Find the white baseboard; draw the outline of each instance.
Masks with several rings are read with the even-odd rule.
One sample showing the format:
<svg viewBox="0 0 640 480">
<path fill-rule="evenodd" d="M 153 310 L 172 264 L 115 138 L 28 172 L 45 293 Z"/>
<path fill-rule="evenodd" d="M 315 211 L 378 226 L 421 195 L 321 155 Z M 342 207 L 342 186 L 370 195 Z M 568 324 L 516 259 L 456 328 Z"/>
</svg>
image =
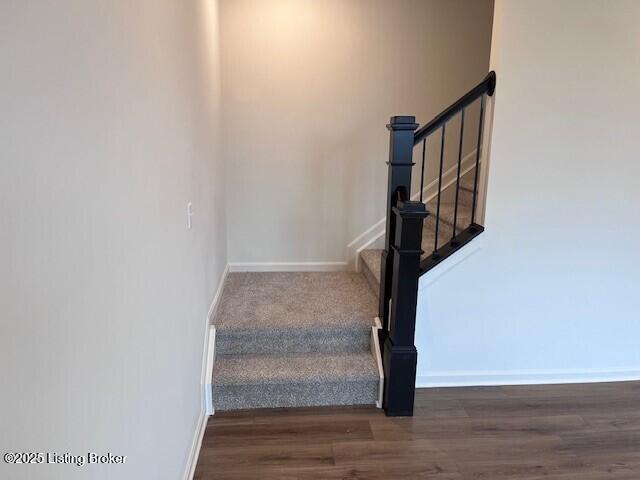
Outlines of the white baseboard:
<svg viewBox="0 0 640 480">
<path fill-rule="evenodd" d="M 213 322 L 222 294 L 230 268 L 230 264 L 227 264 L 219 279 L 218 286 L 213 298 L 207 315 L 204 342 L 204 346 L 201 383 L 202 389 L 202 407 L 204 412 L 208 415 L 214 415 L 211 394 L 211 381 L 213 366 L 215 359 L 215 344 L 216 330 Z"/>
<path fill-rule="evenodd" d="M 216 312 L 222 293 L 226 280 L 228 274 L 231 270 L 230 268 L 230 264 L 227 264 L 220 277 L 217 289 L 215 293 L 209 308 L 207 315 L 207 325 L 212 324 L 213 318 Z"/>
<path fill-rule="evenodd" d="M 426 375 L 418 375 L 416 379 L 416 388 L 453 387 L 526 385 L 553 384 L 592 383 L 623 381 L 640 381 L 640 368 L 632 369 L 619 369 L 543 370 L 533 371 L 528 370 L 482 371 L 462 371 L 436 372 Z"/>
<path fill-rule="evenodd" d="M 383 369 L 381 353 L 379 341 L 379 331 L 382 327 L 380 320 L 377 316 L 374 322 L 374 326 L 372 326 L 371 337 L 371 352 L 376 360 L 379 376 L 379 381 L 378 398 L 376 402 L 376 408 L 382 408 L 384 380 L 384 371 Z"/>
<path fill-rule="evenodd" d="M 216 329 L 214 325 L 210 325 L 209 329 L 208 342 L 206 366 L 206 376 L 204 380 L 205 413 L 210 416 L 215 414 L 213 405 L 212 390 L 212 380 L 213 368 L 215 360 L 215 349 Z"/>
<path fill-rule="evenodd" d="M 347 255 L 351 262 L 355 262 L 355 267 L 356 271 L 360 271 L 359 258 L 361 251 L 369 248 L 385 236 L 386 218 L 383 218 L 353 240 L 347 246 Z M 457 181 L 457 164 L 443 172 L 442 180 L 442 191 Z M 423 200 L 426 204 L 437 196 L 438 188 L 438 180 L 436 179 L 423 187 Z M 474 168 L 476 159 L 476 148 L 461 160 L 461 176 L 467 173 Z M 421 197 L 419 191 L 412 195 L 411 200 L 416 201 Z"/>
<path fill-rule="evenodd" d="M 229 265 L 227 264 L 220 277 L 217 289 L 210 305 L 205 321 L 204 343 L 201 376 L 201 412 L 195 430 L 193 442 L 190 451 L 183 477 L 184 480 L 192 480 L 197 462 L 202 440 L 208 419 L 208 417 L 214 413 L 211 395 L 211 379 L 213 364 L 215 357 L 215 327 L 213 327 L 212 322 L 219 303 L 229 270 Z"/>
<path fill-rule="evenodd" d="M 205 430 L 207 425 L 208 416 L 203 412 L 200 413 L 195 429 L 195 433 L 186 466 L 185 472 L 183 476 L 183 480 L 192 480 L 194 476 Z"/>
<path fill-rule="evenodd" d="M 229 264 L 230 272 L 318 272 L 341 271 L 348 270 L 348 263 L 341 261 L 331 261 L 329 262 L 233 262 Z"/>
</svg>

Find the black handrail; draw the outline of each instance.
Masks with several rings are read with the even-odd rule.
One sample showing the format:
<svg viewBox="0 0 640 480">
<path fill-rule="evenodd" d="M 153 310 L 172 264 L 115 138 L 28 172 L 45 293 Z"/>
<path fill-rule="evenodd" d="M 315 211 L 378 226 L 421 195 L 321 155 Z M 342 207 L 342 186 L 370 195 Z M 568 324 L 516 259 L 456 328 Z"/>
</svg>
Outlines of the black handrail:
<svg viewBox="0 0 640 480">
<path fill-rule="evenodd" d="M 496 74 L 491 71 L 483 81 L 419 130 L 414 116 L 393 116 L 387 126 L 390 131 L 390 146 L 389 150 L 385 245 L 381 258 L 379 312 L 382 328 L 378 330 L 384 371 L 383 406 L 387 415 L 413 415 L 417 359 L 417 351 L 414 342 L 419 277 L 467 244 L 484 231 L 484 227 L 476 222 L 476 215 L 481 151 L 486 151 L 482 146 L 486 97 L 495 94 Z M 457 213 L 461 205 L 469 206 L 460 200 L 463 159 L 464 134 L 467 130 L 465 110 L 478 100 L 479 116 L 476 147 L 474 153 L 475 159 L 473 167 L 467 168 L 465 174 L 474 168 L 470 223 L 464 225 L 467 219 Z M 426 210 L 432 199 L 425 199 L 423 194 L 427 159 L 427 145 L 429 138 L 435 132 L 440 132 L 440 136 L 435 136 L 441 146 L 437 163 L 437 198 L 434 207 L 435 223 L 429 218 L 428 230 L 435 226 L 433 251 L 427 254 L 423 240 L 424 221 L 432 214 Z M 455 180 L 455 194 L 452 223 L 449 217 L 450 210 L 442 211 L 442 198 L 445 187 L 444 180 L 445 135 L 449 130 L 447 123 L 459 114 L 460 121 Z M 421 174 L 419 201 L 411 201 L 412 171 L 414 167 Z M 422 164 L 418 167 L 413 160 L 415 146 L 422 143 Z M 446 233 L 445 224 L 451 227 L 451 238 L 440 243 L 440 232 Z"/>
<path fill-rule="evenodd" d="M 432 120 L 416 131 L 414 135 L 414 145 L 418 144 L 422 140 L 442 126 L 452 117 L 486 93 L 488 96 L 492 96 L 495 90 L 496 82 L 496 75 L 494 71 L 490 71 L 484 80 L 468 92 L 462 97 L 438 115 Z"/>
</svg>

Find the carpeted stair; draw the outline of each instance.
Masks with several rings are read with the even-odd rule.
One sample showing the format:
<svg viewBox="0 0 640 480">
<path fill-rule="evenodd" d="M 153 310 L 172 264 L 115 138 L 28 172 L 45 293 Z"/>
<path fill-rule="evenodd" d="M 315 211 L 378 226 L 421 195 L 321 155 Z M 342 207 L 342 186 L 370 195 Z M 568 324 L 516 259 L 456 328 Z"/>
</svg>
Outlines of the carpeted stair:
<svg viewBox="0 0 640 480">
<path fill-rule="evenodd" d="M 438 247 L 442 246 L 451 240 L 453 232 L 453 223 L 454 219 L 456 187 L 455 183 L 442 190 L 440 209 L 440 221 L 438 229 Z M 473 188 L 475 173 L 475 167 L 461 176 L 458 203 L 458 214 L 456 222 L 456 233 L 460 233 L 464 229 L 468 227 L 471 221 L 471 215 L 473 200 Z M 379 294 L 381 249 L 368 249 L 360 252 L 360 270 L 364 275 L 376 296 Z M 422 240 L 423 258 L 429 255 L 433 252 L 435 244 L 435 234 L 437 199 L 435 198 L 425 204 L 429 215 L 424 221 Z"/>
<path fill-rule="evenodd" d="M 316 273 L 307 272 L 275 273 L 232 273 L 228 276 L 214 323 L 216 327 L 216 354 L 212 382 L 214 408 L 218 411 L 236 409 L 336 405 L 375 404 L 378 398 L 379 376 L 376 361 L 370 350 L 371 327 L 377 312 L 377 296 L 379 291 L 381 250 L 364 250 L 360 256 L 361 273 L 346 272 Z M 438 243 L 441 247 L 452 238 L 455 197 L 455 184 L 442 191 Z M 472 169 L 461 178 L 457 227 L 457 233 L 470 224 L 474 173 Z M 437 204 L 435 199 L 427 202 L 427 209 L 431 214 L 425 221 L 423 232 L 423 249 L 428 256 L 433 250 L 435 238 L 435 215 Z"/>
<path fill-rule="evenodd" d="M 216 329 L 216 354 L 212 382 L 214 409 L 221 410 L 256 408 L 364 404 L 375 404 L 378 397 L 379 377 L 376 361 L 370 351 L 371 328 L 376 314 L 376 300 L 362 274 L 351 272 L 328 272 L 254 273 L 229 273 L 214 322 Z"/>
</svg>

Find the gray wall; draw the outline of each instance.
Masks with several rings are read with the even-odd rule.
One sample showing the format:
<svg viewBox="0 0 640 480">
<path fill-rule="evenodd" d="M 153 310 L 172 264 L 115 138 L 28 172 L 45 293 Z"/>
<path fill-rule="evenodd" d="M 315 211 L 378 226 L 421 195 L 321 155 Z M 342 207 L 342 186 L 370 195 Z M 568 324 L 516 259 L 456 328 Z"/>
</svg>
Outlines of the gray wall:
<svg viewBox="0 0 640 480">
<path fill-rule="evenodd" d="M 208 1 L 138 0 L 134 2 L 38 1 L 7 0 L 0 3 L 0 242 L 0 365 L 3 388 L 0 397 L 0 451 L 107 452 L 129 456 L 125 466 L 100 467 L 0 465 L 0 477 L 15 479 L 176 479 L 181 477 L 201 409 L 201 372 L 206 315 L 226 261 L 226 239 L 218 135 L 218 84 L 216 3 Z M 186 229 L 186 202 L 193 201 L 195 214 L 192 231 Z"/>
<path fill-rule="evenodd" d="M 229 257 L 232 262 L 337 262 L 346 260 L 346 245 L 384 217 L 388 136 L 385 126 L 391 115 L 412 114 L 425 123 L 485 76 L 488 70 L 493 1 L 485 0 L 348 0 L 222 0 L 221 5 L 221 28 L 224 129 L 224 156 L 228 169 Z"/>
<path fill-rule="evenodd" d="M 640 229 L 637 221 L 640 208 L 640 130 L 638 120 L 640 64 L 640 3 L 636 1 L 531 0 L 497 2 L 491 64 L 498 74 L 486 207 L 486 231 L 480 249 L 429 285 L 423 276 L 418 315 L 419 380 L 420 384 L 465 384 L 600 380 L 640 378 L 640 317 L 636 300 L 640 276 Z"/>
</svg>

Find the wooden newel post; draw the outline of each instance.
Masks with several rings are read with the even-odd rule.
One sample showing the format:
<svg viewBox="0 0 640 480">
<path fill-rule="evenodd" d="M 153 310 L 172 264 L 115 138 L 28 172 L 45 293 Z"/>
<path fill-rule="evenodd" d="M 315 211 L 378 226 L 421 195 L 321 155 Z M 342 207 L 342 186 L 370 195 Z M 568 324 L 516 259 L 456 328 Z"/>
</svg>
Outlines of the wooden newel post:
<svg viewBox="0 0 640 480">
<path fill-rule="evenodd" d="M 415 122 L 415 116 L 393 116 L 386 128 L 390 131 L 390 145 L 388 165 L 388 182 L 386 212 L 386 231 L 385 246 L 382 252 L 379 303 L 379 315 L 382 325 L 380 343 L 383 349 L 389 325 L 389 301 L 391 297 L 391 273 L 393 269 L 394 256 L 390 254 L 394 241 L 396 219 L 392 209 L 397 205 L 398 194 L 401 189 L 409 199 L 411 187 L 411 172 L 414 164 L 412 160 L 414 141 L 414 133 L 418 126 Z"/>
<path fill-rule="evenodd" d="M 421 248 L 423 221 L 428 214 L 423 203 L 399 200 L 393 211 L 395 219 L 395 231 L 393 249 L 393 267 L 391 284 L 391 309 L 389 313 L 389 327 L 383 348 L 383 365 L 385 377 L 383 404 L 386 414 L 390 416 L 413 416 L 415 390 L 417 351 L 414 344 L 416 313 L 420 267 L 420 259 L 423 252 Z"/>
</svg>

